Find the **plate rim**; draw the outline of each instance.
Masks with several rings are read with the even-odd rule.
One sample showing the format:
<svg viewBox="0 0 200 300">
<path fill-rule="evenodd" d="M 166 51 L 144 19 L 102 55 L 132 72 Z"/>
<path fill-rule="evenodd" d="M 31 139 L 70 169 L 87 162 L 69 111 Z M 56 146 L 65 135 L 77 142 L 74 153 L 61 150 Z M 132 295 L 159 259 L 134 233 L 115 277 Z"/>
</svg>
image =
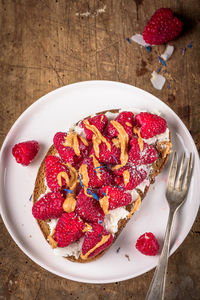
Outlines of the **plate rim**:
<svg viewBox="0 0 200 300">
<path fill-rule="evenodd" d="M 0 162 L 2 166 L 2 158 L 7 141 L 17 125 L 30 110 L 38 105 L 44 101 L 48 101 L 49 96 L 53 95 L 65 90 L 74 86 L 78 88 L 82 86 L 100 85 L 117 85 L 122 87 L 122 88 L 126 87 L 131 88 L 137 90 L 141 94 L 146 94 L 152 97 L 152 99 L 158 103 L 160 103 L 169 110 L 172 115 L 177 118 L 178 122 L 180 122 L 183 129 L 189 139 L 192 143 L 197 156 L 199 159 L 199 154 L 192 136 L 184 123 L 176 113 L 163 101 L 152 94 L 142 89 L 126 83 L 116 81 L 102 80 L 90 80 L 78 82 L 63 86 L 51 91 L 44 95 L 34 102 L 28 107 L 22 113 L 12 125 L 7 134 L 3 142 L 0 152 Z M 93 279 L 88 280 L 81 277 L 80 278 L 69 275 L 67 276 L 64 274 L 51 269 L 51 268 L 29 252 L 18 240 L 13 232 L 11 227 L 4 216 L 2 204 L 2 201 L 0 201 L 0 213 L 5 226 L 9 233 L 11 237 L 20 249 L 34 262 L 46 270 L 63 278 L 64 278 L 79 282 L 100 284 L 105 283 L 110 283 L 118 281 L 122 281 L 130 279 L 142 275 L 156 267 L 156 264 L 149 269 L 147 266 L 146 270 L 144 267 L 144 272 L 142 273 L 120 277 L 120 279 L 109 280 L 100 280 Z M 188 235 L 191 229 L 191 226 L 190 229 L 187 233 L 179 246 L 174 250 L 169 252 L 171 256 L 180 246 Z M 196 214 L 193 214 L 192 227 L 198 213 L 198 208 Z M 0 190 L 0 196 L 2 199 L 2 192 L 3 188 L 1 185 Z M 197 166 L 200 173 L 200 161 Z M 0 175 L 4 173 L 1 167 L 0 169 Z"/>
</svg>

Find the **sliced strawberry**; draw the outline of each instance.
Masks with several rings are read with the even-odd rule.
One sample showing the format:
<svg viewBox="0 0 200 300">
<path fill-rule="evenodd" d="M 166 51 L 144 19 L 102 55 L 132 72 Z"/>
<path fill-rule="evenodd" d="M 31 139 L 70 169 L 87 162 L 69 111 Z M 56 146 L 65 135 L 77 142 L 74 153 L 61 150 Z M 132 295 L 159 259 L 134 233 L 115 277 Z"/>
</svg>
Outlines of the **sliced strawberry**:
<svg viewBox="0 0 200 300">
<path fill-rule="evenodd" d="M 137 126 L 141 127 L 140 130 L 141 137 L 146 139 L 151 138 L 156 135 L 164 133 L 166 130 L 166 122 L 162 117 L 146 112 L 141 112 L 140 114 L 136 115 L 135 120 L 136 118 Z"/>
<path fill-rule="evenodd" d="M 112 244 L 113 238 L 112 234 L 110 234 L 106 231 L 102 225 L 98 224 L 93 224 L 92 227 L 92 231 L 90 231 L 86 232 L 84 240 L 82 247 L 82 253 L 83 257 L 87 258 L 93 257 L 100 253 Z M 92 252 L 90 253 L 87 255 L 90 250 Z M 104 239 L 106 239 L 106 242 L 104 242 Z"/>
<path fill-rule="evenodd" d="M 52 190 L 51 191 L 55 192 L 61 189 L 61 187 L 66 187 L 68 186 L 65 178 L 66 177 L 69 176 L 70 179 L 70 172 L 67 166 L 65 166 L 62 162 L 59 157 L 48 155 L 45 160 L 46 172 L 46 179 L 48 187 Z M 61 180 L 61 184 L 59 186 L 59 182 L 58 175 L 60 173 L 62 172 Z"/>
<path fill-rule="evenodd" d="M 106 186 L 102 188 L 101 188 L 100 192 L 101 198 L 108 196 L 109 206 L 108 205 L 108 210 L 111 210 L 119 207 L 129 205 L 127 204 L 131 203 L 132 199 L 130 194 L 126 192 L 121 190 L 120 188 L 110 186 Z"/>
<path fill-rule="evenodd" d="M 90 125 L 93 125 L 102 133 L 107 125 L 108 121 L 108 119 L 105 114 L 99 114 L 99 115 L 86 119 L 88 120 Z M 86 137 L 88 140 L 92 140 L 93 134 L 94 134 L 91 130 L 87 129 L 85 123 L 84 125 L 84 121 L 82 121 L 80 125 L 82 128 L 83 126 L 86 136 Z"/>
<path fill-rule="evenodd" d="M 89 222 L 94 222 L 98 223 L 99 221 L 102 222 L 104 218 L 104 213 L 97 200 L 93 198 L 89 197 L 84 193 L 84 189 L 81 189 L 80 193 L 78 195 L 76 202 L 76 206 L 75 210 L 76 214 L 80 216 L 84 221 Z"/>
<path fill-rule="evenodd" d="M 139 147 L 138 140 L 138 139 L 133 137 L 130 142 L 131 149 L 129 150 L 128 154 L 129 158 L 129 162 L 133 163 L 135 165 L 143 165 L 150 164 L 154 163 L 157 159 L 158 157 L 156 149 L 152 146 L 147 144 L 148 143 L 143 142 L 143 150 L 141 151 Z"/>
<path fill-rule="evenodd" d="M 131 138 L 133 135 L 133 128 L 135 124 L 134 118 L 134 114 L 131 112 L 122 112 L 116 117 L 115 121 L 119 122 L 122 125 L 129 136 Z M 118 136 L 118 132 L 116 128 L 111 124 L 109 124 L 108 129 L 108 134 L 110 137 L 114 137 Z"/>
<path fill-rule="evenodd" d="M 129 165 L 119 169 L 114 172 L 117 175 L 114 180 L 115 180 L 116 184 L 118 183 L 118 186 L 123 188 L 126 190 L 132 190 L 140 184 L 147 176 L 147 174 L 144 168 L 140 167 L 134 167 L 130 165 Z"/>
<path fill-rule="evenodd" d="M 32 213 L 35 218 L 41 220 L 45 220 L 53 218 L 59 218 L 62 214 L 64 211 L 62 207 L 63 203 L 65 199 L 61 194 L 60 192 L 52 193 L 54 192 L 50 192 L 45 195 L 45 196 L 41 198 L 35 203 L 34 204 L 32 208 Z"/>
<path fill-rule="evenodd" d="M 80 156 L 76 155 L 75 151 L 74 151 L 73 147 L 65 146 L 64 144 L 66 140 L 67 134 L 68 133 L 61 132 L 57 132 L 54 137 L 54 140 L 53 138 L 54 145 L 63 161 L 70 164 L 75 165 L 79 163 L 83 160 L 83 158 L 88 156 L 89 152 L 89 146 L 85 145 L 82 141 L 78 135 L 77 138 L 78 136 L 78 141 L 80 152 Z"/>
<path fill-rule="evenodd" d="M 55 229 L 54 238 L 57 243 L 58 248 L 59 247 L 65 247 L 69 245 L 71 243 L 76 241 L 82 237 L 84 235 L 83 230 L 85 226 L 85 223 L 73 212 L 69 213 L 63 213 L 61 217 L 59 219 Z"/>
</svg>

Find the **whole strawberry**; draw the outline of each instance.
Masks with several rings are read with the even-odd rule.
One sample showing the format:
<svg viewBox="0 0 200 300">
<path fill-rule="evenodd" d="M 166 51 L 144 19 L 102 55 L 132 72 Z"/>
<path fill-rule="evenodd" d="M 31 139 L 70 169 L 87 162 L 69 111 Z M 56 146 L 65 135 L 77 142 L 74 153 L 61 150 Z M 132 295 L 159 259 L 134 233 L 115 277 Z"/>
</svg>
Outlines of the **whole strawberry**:
<svg viewBox="0 0 200 300">
<path fill-rule="evenodd" d="M 148 232 L 139 237 L 136 243 L 136 249 L 138 250 L 145 255 L 154 256 L 158 253 L 159 249 L 159 245 L 157 240 L 155 236 L 150 232 Z"/>
<path fill-rule="evenodd" d="M 173 40 L 179 36 L 181 32 L 183 27 L 183 23 L 176 17 L 173 16 L 173 11 L 169 8 L 161 8 L 156 11 L 147 24 L 144 29 L 143 33 L 143 37 L 147 44 L 148 43 L 154 45 L 160 45 L 168 42 L 172 40 Z"/>
<path fill-rule="evenodd" d="M 16 144 L 14 146 L 12 149 L 12 153 L 15 158 L 17 162 L 25 166 L 28 166 L 30 163 L 35 157 L 39 150 L 39 144 L 38 142 L 33 140 L 34 141 L 27 141 Z"/>
<path fill-rule="evenodd" d="M 59 218 L 62 214 L 64 211 L 62 207 L 63 203 L 65 199 L 61 194 L 60 192 L 52 193 L 54 192 L 50 192 L 40 199 L 35 203 L 34 204 L 32 208 L 32 213 L 35 218 L 41 220 L 45 220 L 53 218 Z"/>
</svg>

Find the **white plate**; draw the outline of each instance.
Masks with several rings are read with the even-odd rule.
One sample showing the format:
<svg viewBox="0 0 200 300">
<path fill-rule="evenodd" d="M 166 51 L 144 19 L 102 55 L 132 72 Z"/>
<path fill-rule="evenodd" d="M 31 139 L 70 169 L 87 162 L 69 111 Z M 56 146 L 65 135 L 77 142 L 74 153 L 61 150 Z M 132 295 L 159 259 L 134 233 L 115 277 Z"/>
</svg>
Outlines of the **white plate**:
<svg viewBox="0 0 200 300">
<path fill-rule="evenodd" d="M 32 193 L 38 168 L 42 159 L 52 142 L 54 134 L 58 131 L 67 130 L 71 125 L 84 117 L 100 111 L 116 108 L 128 109 L 137 108 L 152 111 L 160 111 L 167 120 L 172 133 L 172 139 L 175 150 L 179 153 L 186 151 L 186 153 L 193 152 L 195 156 L 195 165 L 191 184 L 187 200 L 176 216 L 172 234 L 171 254 L 177 249 L 188 234 L 195 219 L 199 206 L 199 184 L 198 180 L 200 172 L 199 157 L 193 140 L 185 126 L 176 114 L 164 103 L 152 95 L 138 88 L 125 84 L 107 81 L 89 81 L 69 85 L 58 89 L 46 95 L 29 107 L 15 123 L 6 138 L 2 147 L 0 161 L 0 194 L 1 200 L 0 205 L 2 218 L 10 234 L 19 247 L 36 263 L 55 274 L 76 281 L 94 283 L 105 283 L 119 281 L 135 277 L 146 272 L 156 266 L 159 256 L 153 257 L 144 256 L 135 249 L 135 242 L 140 235 L 146 232 L 153 232 L 162 245 L 168 214 L 168 207 L 165 197 L 165 190 L 168 167 L 158 176 L 155 185 L 151 187 L 147 196 L 142 203 L 140 211 L 135 214 L 116 242 L 106 253 L 103 257 L 96 261 L 86 264 L 73 263 L 63 258 L 54 256 L 49 246 L 43 237 L 31 213 L 32 204 L 29 200 Z M 37 158 L 29 167 L 24 167 L 16 163 L 11 154 L 13 144 L 26 140 L 37 140 L 41 145 L 41 149 Z M 119 252 L 115 251 L 120 247 Z M 125 255 L 129 256 L 130 260 Z"/>
</svg>

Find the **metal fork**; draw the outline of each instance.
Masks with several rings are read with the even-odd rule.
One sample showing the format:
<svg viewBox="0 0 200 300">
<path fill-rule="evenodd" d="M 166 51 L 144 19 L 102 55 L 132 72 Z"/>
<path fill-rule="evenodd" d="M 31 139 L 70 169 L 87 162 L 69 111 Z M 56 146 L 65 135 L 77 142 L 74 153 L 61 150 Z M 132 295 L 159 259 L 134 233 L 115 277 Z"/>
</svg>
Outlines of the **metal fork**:
<svg viewBox="0 0 200 300">
<path fill-rule="evenodd" d="M 183 204 L 185 199 L 188 192 L 191 179 L 192 167 L 192 156 L 191 152 L 185 171 L 185 153 L 183 154 L 181 162 L 179 172 L 178 169 L 178 159 L 176 151 L 173 156 L 170 168 L 166 192 L 166 197 L 170 208 L 167 226 L 165 234 L 164 244 L 163 247 L 158 264 L 155 271 L 153 278 L 146 296 L 145 300 L 163 300 L 164 298 L 165 285 L 167 269 L 168 260 L 169 252 L 170 236 L 171 232 L 172 224 L 175 214 L 180 206 Z"/>
</svg>

